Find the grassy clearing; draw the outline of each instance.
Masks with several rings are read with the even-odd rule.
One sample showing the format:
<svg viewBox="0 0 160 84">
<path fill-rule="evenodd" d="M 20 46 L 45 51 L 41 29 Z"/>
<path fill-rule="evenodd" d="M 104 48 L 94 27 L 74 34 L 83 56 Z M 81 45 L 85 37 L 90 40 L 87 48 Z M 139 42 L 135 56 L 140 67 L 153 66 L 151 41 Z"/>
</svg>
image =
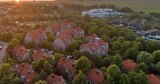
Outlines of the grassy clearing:
<svg viewBox="0 0 160 84">
<path fill-rule="evenodd" d="M 116 6 L 121 8 L 122 7 L 129 7 L 136 11 L 143 11 L 147 13 L 150 12 L 160 12 L 160 0 L 83 0 L 81 3 L 81 4 L 89 5 L 94 4 L 112 4 Z M 77 1 L 79 0 L 67 0 L 68 1 L 66 2 L 66 0 L 62 0 L 60 1 L 63 3 L 80 3 L 80 2 Z"/>
</svg>

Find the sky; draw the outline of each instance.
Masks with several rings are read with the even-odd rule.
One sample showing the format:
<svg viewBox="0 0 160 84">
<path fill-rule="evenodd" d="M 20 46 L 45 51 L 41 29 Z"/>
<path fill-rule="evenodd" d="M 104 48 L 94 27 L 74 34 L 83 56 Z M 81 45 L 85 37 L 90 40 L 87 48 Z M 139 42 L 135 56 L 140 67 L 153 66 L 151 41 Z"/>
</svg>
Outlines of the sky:
<svg viewBox="0 0 160 84">
<path fill-rule="evenodd" d="M 38 1 L 55 1 L 53 0 L 35 0 Z M 0 0 L 1 1 L 17 1 L 15 0 Z M 22 1 L 34 1 L 32 0 L 19 0 Z"/>
</svg>

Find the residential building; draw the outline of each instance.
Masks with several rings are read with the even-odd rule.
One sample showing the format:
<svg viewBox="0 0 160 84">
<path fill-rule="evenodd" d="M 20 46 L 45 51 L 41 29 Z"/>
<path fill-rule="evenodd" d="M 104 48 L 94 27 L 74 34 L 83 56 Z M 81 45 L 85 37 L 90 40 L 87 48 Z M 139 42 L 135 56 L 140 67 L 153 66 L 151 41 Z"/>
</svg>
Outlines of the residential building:
<svg viewBox="0 0 160 84">
<path fill-rule="evenodd" d="M 20 62 L 25 61 L 30 59 L 30 54 L 29 50 L 25 48 L 25 47 L 21 45 L 17 45 L 17 47 L 16 45 L 12 51 L 13 57 L 14 55 L 18 62 L 19 61 Z"/>
<path fill-rule="evenodd" d="M 43 28 L 39 28 L 34 30 L 30 32 L 29 32 L 25 35 L 24 42 L 26 44 L 30 42 L 34 42 L 36 44 L 40 43 L 41 42 L 42 42 L 47 39 L 47 36 L 44 29 Z"/>
<path fill-rule="evenodd" d="M 80 27 L 76 27 L 72 29 L 68 29 L 63 32 L 58 34 L 53 43 L 53 48 L 57 50 L 60 50 L 65 51 L 65 50 L 72 42 L 72 40 L 78 37 L 80 37 L 84 36 L 84 29 L 83 31 Z"/>
<path fill-rule="evenodd" d="M 25 84 L 34 84 L 33 79 L 36 75 L 37 75 L 29 65 L 23 63 L 19 65 L 16 71 L 16 74 L 18 78 L 20 78 L 21 81 Z"/>
<path fill-rule="evenodd" d="M 157 76 L 153 74 L 149 74 L 148 77 L 148 81 L 149 79 L 150 84 L 160 84 L 160 78 Z"/>
<path fill-rule="evenodd" d="M 47 84 L 66 84 L 66 83 L 63 77 L 62 76 L 54 75 L 56 74 L 52 74 L 48 76 L 46 82 L 47 80 Z"/>
<path fill-rule="evenodd" d="M 133 60 L 127 59 L 128 60 L 124 60 L 122 63 L 122 69 L 126 71 L 126 72 L 133 71 L 136 69 L 137 65 Z"/>
<path fill-rule="evenodd" d="M 61 57 L 61 58 L 58 62 L 57 64 L 56 71 L 58 74 L 62 75 L 66 74 L 70 80 L 73 80 L 75 76 L 76 72 L 75 74 L 75 66 L 76 66 L 73 60 L 69 59 L 70 58 Z"/>
<path fill-rule="evenodd" d="M 91 55 L 95 55 L 95 54 L 100 56 L 101 55 L 107 55 L 108 53 L 108 43 L 105 42 L 95 34 L 92 35 L 87 37 L 86 38 L 86 39 L 88 43 L 86 44 L 81 45 L 80 48 L 80 52 L 85 52 L 90 54 Z"/>
<path fill-rule="evenodd" d="M 42 59 L 43 59 L 47 56 L 46 55 L 43 51 L 39 50 L 34 50 L 32 57 L 32 60 L 35 61 Z"/>
<path fill-rule="evenodd" d="M 97 69 L 90 69 L 87 74 L 87 76 L 88 84 L 103 84 L 104 78 L 104 76 L 103 72 Z"/>
</svg>

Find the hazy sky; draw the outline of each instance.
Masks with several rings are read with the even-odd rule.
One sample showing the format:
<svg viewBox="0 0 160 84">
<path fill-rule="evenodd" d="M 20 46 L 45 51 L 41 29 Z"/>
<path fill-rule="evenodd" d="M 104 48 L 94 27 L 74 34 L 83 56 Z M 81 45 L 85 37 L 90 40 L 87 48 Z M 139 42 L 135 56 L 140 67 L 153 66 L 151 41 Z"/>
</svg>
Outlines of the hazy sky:
<svg viewBox="0 0 160 84">
<path fill-rule="evenodd" d="M 35 0 L 38 1 L 55 1 L 53 0 Z M 0 0 L 1 1 L 17 1 L 15 0 Z M 22 1 L 34 1 L 32 0 L 19 0 Z"/>
</svg>

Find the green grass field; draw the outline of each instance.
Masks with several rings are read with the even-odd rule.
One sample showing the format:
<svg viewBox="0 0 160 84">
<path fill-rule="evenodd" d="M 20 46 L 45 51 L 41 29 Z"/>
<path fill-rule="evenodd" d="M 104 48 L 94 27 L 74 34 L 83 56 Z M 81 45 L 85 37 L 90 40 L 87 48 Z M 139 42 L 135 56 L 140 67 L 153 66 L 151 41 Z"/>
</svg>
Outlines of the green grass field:
<svg viewBox="0 0 160 84">
<path fill-rule="evenodd" d="M 92 4 L 112 4 L 116 6 L 121 8 L 122 7 L 129 7 L 134 10 L 137 11 L 143 11 L 147 13 L 150 12 L 160 12 L 160 0 L 83 0 L 81 3 L 83 4 L 89 5 Z M 66 0 L 61 0 L 62 1 L 60 2 L 71 3 L 80 3 L 80 2 L 77 1 L 79 0 L 67 0 L 68 1 L 66 2 Z"/>
</svg>

